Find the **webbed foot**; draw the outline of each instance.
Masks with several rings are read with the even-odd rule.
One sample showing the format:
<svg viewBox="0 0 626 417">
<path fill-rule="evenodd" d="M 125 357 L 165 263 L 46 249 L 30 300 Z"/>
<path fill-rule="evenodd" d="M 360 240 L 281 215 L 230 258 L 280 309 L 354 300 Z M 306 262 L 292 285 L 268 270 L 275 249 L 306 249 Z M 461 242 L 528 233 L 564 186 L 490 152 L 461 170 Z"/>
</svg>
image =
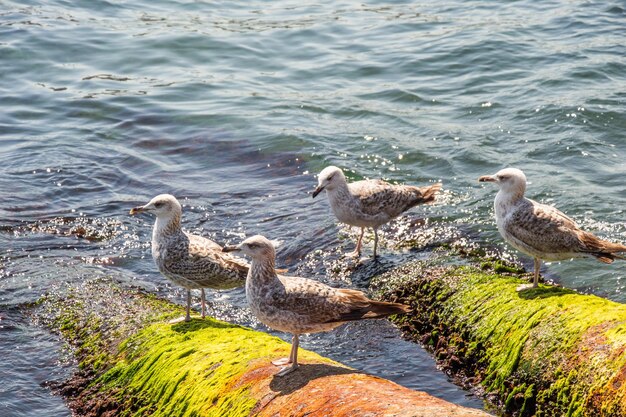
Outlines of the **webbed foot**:
<svg viewBox="0 0 626 417">
<path fill-rule="evenodd" d="M 273 365 L 278 366 L 283 366 L 291 363 L 290 359 L 288 358 L 283 358 L 273 361 L 272 362 Z"/>
<path fill-rule="evenodd" d="M 275 374 L 277 375 L 275 376 L 282 377 L 294 371 L 298 368 L 298 365 L 296 364 L 292 364 L 292 365 L 287 367 L 283 367 L 280 371 Z"/>
</svg>

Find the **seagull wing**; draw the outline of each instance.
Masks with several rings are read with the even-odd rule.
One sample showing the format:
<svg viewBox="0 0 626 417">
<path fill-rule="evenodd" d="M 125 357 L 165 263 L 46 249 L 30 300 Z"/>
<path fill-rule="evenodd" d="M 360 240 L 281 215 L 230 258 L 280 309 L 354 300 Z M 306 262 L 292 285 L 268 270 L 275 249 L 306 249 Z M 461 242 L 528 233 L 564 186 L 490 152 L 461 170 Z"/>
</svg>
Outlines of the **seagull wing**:
<svg viewBox="0 0 626 417">
<path fill-rule="evenodd" d="M 357 290 L 332 288 L 320 282 L 304 278 L 294 277 L 279 277 L 285 288 L 286 294 L 281 295 L 275 303 L 275 307 L 288 310 L 298 315 L 310 323 L 337 323 L 356 320 L 383 317 L 408 311 L 409 307 L 400 304 L 374 301 L 369 299 L 363 292 Z"/>
<path fill-rule="evenodd" d="M 188 239 L 175 247 L 168 249 L 168 256 L 164 265 L 167 272 L 175 275 L 204 287 L 219 289 L 233 288 L 244 285 L 249 265 L 243 260 L 221 251 L 221 246 L 214 242 L 201 236 L 186 234 Z"/>
<path fill-rule="evenodd" d="M 505 220 L 504 227 L 508 233 L 516 239 L 540 252 L 547 253 L 562 253 L 585 252 L 585 247 L 580 238 L 582 232 L 573 220 L 554 207 L 542 204 L 525 198 Z"/>
<path fill-rule="evenodd" d="M 280 281 L 284 284 L 285 293 L 277 294 L 272 304 L 278 309 L 290 311 L 300 317 L 309 324 L 338 322 L 341 315 L 350 312 L 350 307 L 339 293 L 339 289 L 333 288 L 317 281 L 305 278 L 279 276 Z"/>
<path fill-rule="evenodd" d="M 361 208 L 363 212 L 369 215 L 377 215 L 383 213 L 390 218 L 396 217 L 405 211 L 416 205 L 433 201 L 435 193 L 441 188 L 441 184 L 435 184 L 430 186 L 418 187 L 407 185 L 396 185 L 390 184 L 382 180 L 366 180 L 354 182 L 349 184 L 350 192 L 361 201 Z"/>
<path fill-rule="evenodd" d="M 199 263 L 208 262 L 206 261 L 217 263 L 220 267 L 237 272 L 241 274 L 247 274 L 250 265 L 243 259 L 222 251 L 222 246 L 211 240 L 197 235 L 189 235 L 190 239 L 189 254 L 190 261 Z"/>
</svg>

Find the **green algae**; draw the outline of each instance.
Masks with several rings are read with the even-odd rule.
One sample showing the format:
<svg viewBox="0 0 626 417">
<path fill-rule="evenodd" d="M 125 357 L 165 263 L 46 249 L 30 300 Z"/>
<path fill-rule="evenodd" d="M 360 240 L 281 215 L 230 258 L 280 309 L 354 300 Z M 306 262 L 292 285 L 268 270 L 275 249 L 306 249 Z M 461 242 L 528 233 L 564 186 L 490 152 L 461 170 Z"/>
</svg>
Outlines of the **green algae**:
<svg viewBox="0 0 626 417">
<path fill-rule="evenodd" d="M 184 309 L 154 296 L 130 289 L 125 289 L 106 278 L 90 281 L 79 287 L 69 287 L 61 291 L 53 292 L 43 297 L 36 303 L 34 316 L 35 320 L 59 333 L 67 340 L 74 350 L 74 354 L 79 360 L 79 368 L 97 372 L 109 366 L 117 345 L 122 340 L 151 322 L 166 320 L 184 314 Z"/>
<path fill-rule="evenodd" d="M 256 367 L 268 365 L 271 359 L 288 356 L 291 345 L 276 337 L 239 326 L 209 318 L 171 324 L 169 320 L 184 314 L 183 308 L 136 289 L 123 288 L 109 280 L 94 280 L 77 287 L 51 293 L 40 300 L 34 308 L 33 317 L 42 324 L 62 334 L 72 347 L 79 362 L 79 372 L 60 389 L 71 394 L 70 405 L 77 415 L 92 416 L 108 415 L 125 416 L 228 416 L 248 415 L 259 400 L 250 395 L 250 388 L 255 381 L 239 382 L 240 377 Z M 331 360 L 301 349 L 298 356 L 302 361 L 338 365 Z"/>
<path fill-rule="evenodd" d="M 266 361 L 289 354 L 290 346 L 278 338 L 242 327 L 207 318 L 203 320 L 195 319 L 190 322 L 177 324 L 159 323 L 153 324 L 125 341 L 120 347 L 117 363 L 96 381 L 104 391 L 120 393 L 118 400 L 122 404 L 132 397 L 134 406 L 123 415 L 134 416 L 150 415 L 155 416 L 234 415 L 248 415 L 258 400 L 248 395 L 249 383 L 233 389 L 232 384 L 257 361 Z M 334 363 L 304 350 L 301 354 L 301 359 Z M 145 410 L 149 404 L 149 415 Z"/>
<path fill-rule="evenodd" d="M 498 270 L 497 266 L 481 269 L 473 267 L 435 268 L 420 264 L 410 264 L 376 278 L 372 284 L 381 288 L 386 298 L 411 303 L 415 312 L 409 317 L 399 317 L 394 319 L 406 333 L 432 348 L 437 358 L 445 362 L 444 368 L 454 371 L 456 366 L 464 376 L 480 383 L 486 391 L 499 397 L 502 409 L 523 416 L 617 416 L 626 414 L 624 373 L 626 369 L 626 306 L 594 296 L 578 294 L 571 290 L 545 285 L 518 293 L 515 288 L 522 282 L 516 275 L 502 275 L 482 269 Z"/>
</svg>

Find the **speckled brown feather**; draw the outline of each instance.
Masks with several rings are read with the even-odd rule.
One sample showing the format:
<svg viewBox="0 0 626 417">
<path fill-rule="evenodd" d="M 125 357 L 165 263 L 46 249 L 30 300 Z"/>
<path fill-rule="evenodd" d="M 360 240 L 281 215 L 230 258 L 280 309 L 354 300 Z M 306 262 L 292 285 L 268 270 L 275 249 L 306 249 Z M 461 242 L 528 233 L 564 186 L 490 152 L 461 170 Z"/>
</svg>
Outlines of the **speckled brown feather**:
<svg viewBox="0 0 626 417">
<path fill-rule="evenodd" d="M 385 213 L 391 219 L 397 217 L 405 211 L 417 205 L 433 202 L 435 198 L 435 194 L 441 189 L 441 184 L 439 183 L 428 186 L 420 187 L 405 185 L 393 185 L 381 180 L 365 180 L 347 184 L 351 194 L 359 199 L 361 203 L 361 212 L 371 215 L 376 215 L 380 213 Z"/>
<path fill-rule="evenodd" d="M 186 288 L 203 288 L 226 289 L 239 287 L 244 285 L 249 265 L 243 260 L 222 252 L 221 246 L 210 240 L 200 236 L 185 233 L 181 231 L 163 237 L 159 245 L 159 251 L 155 257 L 155 261 L 161 272 L 169 279 Z"/>
<path fill-rule="evenodd" d="M 332 321 L 341 322 L 368 319 L 383 318 L 390 315 L 407 313 L 410 312 L 410 307 L 406 305 L 395 303 L 374 301 L 369 299 L 360 291 L 348 289 L 340 289 L 336 291 L 343 297 L 345 303 L 350 306 L 350 310 L 346 313 L 342 313 Z"/>
<path fill-rule="evenodd" d="M 253 260 L 246 284 L 246 294 L 251 310 L 262 322 L 275 329 L 297 334 L 318 332 L 329 330 L 347 321 L 383 317 L 408 311 L 408 307 L 400 304 L 379 302 L 370 300 L 360 291 L 334 288 L 317 281 L 306 278 L 276 275 L 274 267 L 274 251 L 268 247 L 267 251 Z"/>
<path fill-rule="evenodd" d="M 600 239 L 594 235 L 583 231 L 581 231 L 579 237 L 589 252 L 599 260 L 605 263 L 612 263 L 616 258 L 621 259 L 626 259 L 622 256 L 619 256 L 614 253 L 626 252 L 626 246 L 621 244 L 609 242 L 605 240 Z"/>
<path fill-rule="evenodd" d="M 511 213 L 505 220 L 503 226 L 506 232 L 516 239 L 531 247 L 537 251 L 545 253 L 573 253 L 588 254 L 596 257 L 602 262 L 611 263 L 615 257 L 614 252 L 626 252 L 626 246 L 606 241 L 580 229 L 573 220 L 554 207 L 546 205 L 525 198 L 519 200 Z"/>
</svg>

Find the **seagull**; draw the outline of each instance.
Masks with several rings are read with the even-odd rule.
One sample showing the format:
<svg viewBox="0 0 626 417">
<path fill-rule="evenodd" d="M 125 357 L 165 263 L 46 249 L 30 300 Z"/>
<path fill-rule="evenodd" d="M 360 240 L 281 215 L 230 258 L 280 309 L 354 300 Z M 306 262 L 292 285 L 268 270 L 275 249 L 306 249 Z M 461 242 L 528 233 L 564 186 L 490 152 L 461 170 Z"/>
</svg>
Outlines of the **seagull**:
<svg viewBox="0 0 626 417">
<path fill-rule="evenodd" d="M 205 318 L 205 295 L 204 288 L 223 289 L 229 289 L 244 286 L 249 264 L 244 260 L 222 252 L 222 247 L 213 241 L 203 237 L 184 232 L 181 228 L 182 206 L 174 196 L 167 194 L 162 194 L 155 197 L 146 205 L 132 208 L 129 213 L 133 215 L 144 212 L 156 215 L 156 221 L 154 225 L 151 245 L 153 258 L 160 272 L 171 281 L 187 289 L 187 306 L 184 321 L 190 321 L 191 289 L 201 289 L 201 317 Z"/>
<path fill-rule="evenodd" d="M 409 313 L 409 307 L 403 304 L 373 301 L 367 298 L 364 293 L 355 290 L 334 288 L 314 280 L 305 278 L 277 275 L 275 268 L 275 249 L 273 243 L 263 236 L 257 235 L 246 239 L 236 246 L 225 246 L 224 251 L 240 251 L 252 259 L 246 282 L 246 297 L 252 313 L 263 323 L 273 329 L 293 334 L 290 357 L 271 362 L 278 366 L 289 365 L 282 368 L 276 375 L 281 377 L 298 369 L 297 354 L 300 334 L 329 331 L 349 321 L 380 318 L 395 314 Z"/>
<path fill-rule="evenodd" d="M 348 184 L 342 170 L 334 166 L 328 166 L 318 174 L 318 185 L 311 196 L 315 198 L 321 191 L 326 190 L 332 211 L 340 222 L 361 228 L 361 232 L 355 249 L 351 256 L 360 256 L 362 240 L 366 226 L 374 229 L 374 260 L 377 256 L 378 228 L 416 205 L 433 202 L 436 194 L 441 188 L 441 183 L 420 187 L 405 185 L 393 185 L 381 180 L 365 180 L 354 182 Z"/>
<path fill-rule="evenodd" d="M 626 246 L 601 239 L 580 229 L 573 220 L 554 207 L 540 203 L 524 197 L 526 186 L 526 177 L 520 169 L 506 168 L 491 176 L 480 176 L 479 182 L 494 182 L 500 187 L 495 199 L 494 204 L 497 228 L 505 241 L 518 250 L 534 258 L 534 283 L 517 286 L 517 291 L 537 287 L 541 260 L 553 261 L 585 257 L 594 257 L 605 263 L 611 263 L 616 259 L 626 259 L 614 253 L 626 252 Z"/>
</svg>

